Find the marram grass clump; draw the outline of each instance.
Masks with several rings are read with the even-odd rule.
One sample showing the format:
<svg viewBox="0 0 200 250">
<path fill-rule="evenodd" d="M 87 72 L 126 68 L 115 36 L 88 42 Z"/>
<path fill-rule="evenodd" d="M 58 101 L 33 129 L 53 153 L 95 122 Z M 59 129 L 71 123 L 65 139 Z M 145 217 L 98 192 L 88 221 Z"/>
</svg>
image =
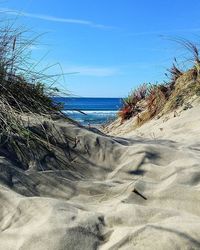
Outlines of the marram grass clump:
<svg viewBox="0 0 200 250">
<path fill-rule="evenodd" d="M 144 84 L 140 87 L 133 91 L 133 92 L 129 97 L 124 100 L 124 104 L 118 114 L 121 119 L 122 122 L 132 117 L 137 116 L 139 121 L 140 120 L 140 114 L 145 111 L 148 110 L 149 116 L 149 118 L 151 118 L 158 114 L 169 97 L 171 93 L 172 89 L 172 84 L 163 84 L 155 85 L 148 83 L 150 84 Z"/>
<path fill-rule="evenodd" d="M 56 149 L 59 140 L 68 145 L 74 139 L 69 137 L 62 138 L 55 128 L 52 133 L 52 126 L 46 124 L 53 124 L 52 118 L 59 117 L 65 118 L 61 113 L 61 105 L 54 103 L 52 97 L 59 91 L 53 85 L 55 78 L 46 76 L 43 71 L 38 72 L 33 70 L 34 66 L 29 56 L 29 49 L 35 39 L 27 39 L 24 32 L 20 29 L 13 28 L 13 25 L 8 25 L 0 29 L 0 155 L 5 157 L 24 170 L 29 169 L 31 162 L 35 164 L 40 171 L 45 165 L 40 163 L 46 156 L 51 155 L 60 167 L 64 166 L 69 160 L 68 154 L 65 154 L 67 150 Z M 9 170 L 5 170 L 11 173 L 15 169 Z"/>
<path fill-rule="evenodd" d="M 39 71 L 34 70 L 37 65 L 31 58 L 31 47 L 34 43 L 36 38 L 32 38 L 28 39 L 26 36 L 26 31 L 24 31 L 20 28 L 13 28 L 14 24 L 10 24 L 0 28 L 0 97 L 3 101 L 4 98 L 10 106 L 18 110 L 22 110 L 25 112 L 29 111 L 39 113 L 48 113 L 52 111 L 58 111 L 62 108 L 60 106 L 54 103 L 51 97 L 57 93 L 58 89 L 54 87 L 55 77 L 50 77 L 44 73 L 46 71 L 38 70 Z"/>
<path fill-rule="evenodd" d="M 184 105 L 191 97 L 200 95 L 200 66 L 199 51 L 197 47 L 192 43 L 186 40 L 181 40 L 181 44 L 191 52 L 193 56 L 193 65 L 191 69 L 184 71 L 178 68 L 176 59 L 172 66 L 165 75 L 169 77 L 169 81 L 161 84 L 143 84 L 133 91 L 128 97 L 124 99 L 124 103 L 118 114 L 121 119 L 121 123 L 133 117 L 137 117 L 137 125 L 141 125 L 145 122 L 158 115 L 161 116 L 166 113 L 174 110 Z"/>
</svg>

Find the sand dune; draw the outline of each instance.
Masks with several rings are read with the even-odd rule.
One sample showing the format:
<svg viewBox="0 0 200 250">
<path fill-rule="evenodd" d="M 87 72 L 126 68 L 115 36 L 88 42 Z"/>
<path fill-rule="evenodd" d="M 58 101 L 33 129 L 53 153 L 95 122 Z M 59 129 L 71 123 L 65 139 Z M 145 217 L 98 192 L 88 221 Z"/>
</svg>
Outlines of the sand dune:
<svg viewBox="0 0 200 250">
<path fill-rule="evenodd" d="M 169 119 L 165 122 L 161 119 L 152 121 L 144 125 L 139 129 L 133 132 L 126 133 L 126 137 L 117 137 L 109 136 L 59 121 L 55 122 L 56 129 L 64 136 L 76 137 L 79 143 L 74 147 L 71 162 L 63 164 L 62 168 L 56 167 L 53 159 L 49 158 L 47 163 L 53 167 L 40 172 L 33 163 L 28 170 L 19 170 L 15 164 L 7 157 L 0 157 L 0 195 L 1 199 L 0 208 L 0 250 L 30 250 L 99 249 L 103 250 L 114 249 L 167 249 L 200 249 L 200 123 L 199 106 L 184 112 L 174 118 Z M 9 184 L 9 179 L 12 172 L 12 185 Z"/>
</svg>

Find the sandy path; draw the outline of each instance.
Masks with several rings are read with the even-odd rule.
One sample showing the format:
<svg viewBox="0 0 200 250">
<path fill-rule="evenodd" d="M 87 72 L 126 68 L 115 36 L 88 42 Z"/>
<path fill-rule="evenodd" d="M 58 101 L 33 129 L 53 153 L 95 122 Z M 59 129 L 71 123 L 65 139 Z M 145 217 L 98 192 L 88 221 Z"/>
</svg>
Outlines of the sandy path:
<svg viewBox="0 0 200 250">
<path fill-rule="evenodd" d="M 81 139 L 76 149 L 79 156 L 76 160 L 77 169 L 63 169 L 58 172 L 50 170 L 42 172 L 25 172 L 23 181 L 18 179 L 13 187 L 9 188 L 1 176 L 0 195 L 1 199 L 0 208 L 0 250 L 30 250 L 99 249 L 103 250 L 110 249 L 189 249 L 200 249 L 200 125 L 200 116 L 195 108 L 194 122 L 192 126 L 191 117 L 185 118 L 181 117 L 164 125 L 166 133 L 151 139 L 147 136 L 141 137 L 131 134 L 127 139 L 104 136 L 78 127 L 61 123 L 57 125 L 63 134 L 69 134 Z M 9 159 L 0 158 L 0 167 L 9 166 Z M 21 195 L 28 189 L 34 190 L 35 195 Z M 142 133 L 148 135 L 148 128 L 143 128 Z M 182 118 L 185 123 L 179 123 Z M 156 124 L 158 129 L 160 124 Z"/>
</svg>

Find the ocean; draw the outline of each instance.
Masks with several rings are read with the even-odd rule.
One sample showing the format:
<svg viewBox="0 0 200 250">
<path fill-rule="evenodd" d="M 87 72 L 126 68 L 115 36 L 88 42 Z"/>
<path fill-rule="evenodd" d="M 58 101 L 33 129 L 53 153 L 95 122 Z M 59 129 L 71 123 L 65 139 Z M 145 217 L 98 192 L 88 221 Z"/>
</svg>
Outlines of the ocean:
<svg viewBox="0 0 200 250">
<path fill-rule="evenodd" d="M 117 113 L 120 108 L 122 105 L 122 99 L 120 98 L 89 98 L 67 97 L 54 97 L 54 101 L 63 103 L 64 107 L 63 112 L 67 114 L 66 115 L 82 124 L 83 125 L 101 125 L 113 120 L 117 117 Z M 80 110 L 81 112 L 78 111 Z"/>
</svg>

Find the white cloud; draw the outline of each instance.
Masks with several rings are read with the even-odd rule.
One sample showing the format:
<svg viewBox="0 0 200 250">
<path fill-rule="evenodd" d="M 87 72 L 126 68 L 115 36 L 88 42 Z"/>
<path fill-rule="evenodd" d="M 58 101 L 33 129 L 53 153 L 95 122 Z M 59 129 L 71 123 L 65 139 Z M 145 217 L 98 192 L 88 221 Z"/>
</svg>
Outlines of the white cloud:
<svg viewBox="0 0 200 250">
<path fill-rule="evenodd" d="M 85 76 L 89 76 L 104 77 L 111 76 L 115 75 L 119 73 L 119 70 L 115 68 L 111 67 L 103 67 L 85 66 L 66 66 L 64 72 L 66 73 L 75 72 L 80 75 Z"/>
<path fill-rule="evenodd" d="M 76 24 L 88 26 L 96 28 L 113 28 L 113 27 L 100 24 L 95 23 L 91 21 L 79 19 L 64 18 L 52 16 L 50 15 L 37 14 L 25 12 L 17 10 L 5 8 L 0 8 L 0 12 L 10 15 L 21 16 L 33 18 L 39 19 L 47 21 L 65 23 L 72 24 Z"/>
</svg>

